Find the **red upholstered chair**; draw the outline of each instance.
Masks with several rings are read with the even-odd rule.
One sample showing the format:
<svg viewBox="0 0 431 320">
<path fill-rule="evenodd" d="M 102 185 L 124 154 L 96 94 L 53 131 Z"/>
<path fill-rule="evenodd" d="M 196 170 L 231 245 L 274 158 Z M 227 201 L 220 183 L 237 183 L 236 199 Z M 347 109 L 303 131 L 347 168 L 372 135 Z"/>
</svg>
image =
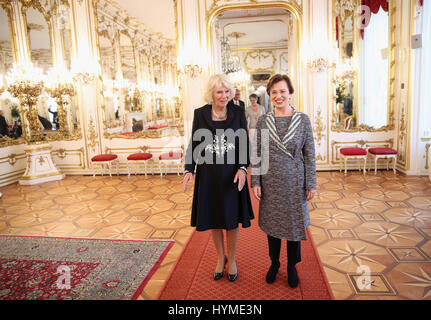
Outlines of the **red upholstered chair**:
<svg viewBox="0 0 431 320">
<path fill-rule="evenodd" d="M 117 175 L 119 175 L 119 165 L 118 156 L 115 154 L 101 154 L 95 156 L 91 158 L 91 162 L 93 171 L 93 178 L 95 178 L 96 170 L 95 171 L 95 166 L 96 164 L 101 166 L 101 173 L 103 177 L 103 175 L 105 171 L 105 167 L 106 165 L 109 169 L 109 173 L 110 177 L 112 177 L 111 170 L 112 164 L 115 163 L 116 165 L 117 171 Z"/>
<path fill-rule="evenodd" d="M 182 173 L 183 158 L 183 154 L 182 150 L 178 150 L 180 151 L 172 151 L 164 153 L 161 154 L 158 158 L 159 162 L 159 166 L 161 177 L 163 176 L 163 172 L 162 168 L 166 169 L 165 170 L 165 174 L 167 174 L 167 169 L 169 165 L 176 165 L 177 167 L 177 173 L 179 176 L 181 171 Z"/>
<path fill-rule="evenodd" d="M 354 147 L 350 148 L 341 148 L 340 151 L 340 156 L 342 160 L 342 162 L 340 162 L 340 173 L 342 169 L 342 165 L 344 162 L 344 166 L 345 174 L 347 174 L 347 161 L 350 160 L 363 160 L 364 164 L 363 168 L 364 174 L 366 173 L 367 151 L 368 150 L 361 148 L 357 147 Z M 360 161 L 359 164 L 359 171 L 361 170 L 360 165 Z"/>
<path fill-rule="evenodd" d="M 153 157 L 154 156 L 150 153 L 136 153 L 128 156 L 127 159 L 128 174 L 128 178 L 130 178 L 130 165 L 134 163 L 135 171 L 135 176 L 137 173 L 137 166 L 143 164 L 145 172 L 145 176 L 147 176 L 147 170 L 149 162 Z"/>
<path fill-rule="evenodd" d="M 368 151 L 369 157 L 370 155 L 371 160 L 374 160 L 374 166 L 375 176 L 377 173 L 377 161 L 380 159 L 387 159 L 387 170 L 389 170 L 389 163 L 392 158 L 393 162 L 393 170 L 395 175 L 396 173 L 397 155 L 397 151 L 391 148 L 387 148 L 383 147 L 381 148 L 369 148 Z M 371 161 L 370 162 L 370 171 L 371 169 Z"/>
</svg>

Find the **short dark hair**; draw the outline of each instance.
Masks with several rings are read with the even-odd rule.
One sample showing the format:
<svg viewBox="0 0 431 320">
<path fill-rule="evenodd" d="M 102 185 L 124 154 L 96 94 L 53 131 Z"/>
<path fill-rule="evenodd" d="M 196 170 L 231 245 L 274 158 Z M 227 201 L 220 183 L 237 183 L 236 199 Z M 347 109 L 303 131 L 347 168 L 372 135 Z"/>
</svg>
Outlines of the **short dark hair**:
<svg viewBox="0 0 431 320">
<path fill-rule="evenodd" d="M 254 98 L 257 100 L 258 100 L 258 96 L 257 95 L 253 93 L 254 94 L 250 94 L 249 99 Z"/>
<path fill-rule="evenodd" d="M 273 86 L 277 83 L 283 81 L 287 82 L 286 83 L 290 94 L 292 94 L 294 93 L 294 89 L 292 83 L 290 79 L 287 75 L 276 74 L 269 79 L 267 86 L 267 91 L 268 95 L 270 95 L 270 91 Z"/>
</svg>

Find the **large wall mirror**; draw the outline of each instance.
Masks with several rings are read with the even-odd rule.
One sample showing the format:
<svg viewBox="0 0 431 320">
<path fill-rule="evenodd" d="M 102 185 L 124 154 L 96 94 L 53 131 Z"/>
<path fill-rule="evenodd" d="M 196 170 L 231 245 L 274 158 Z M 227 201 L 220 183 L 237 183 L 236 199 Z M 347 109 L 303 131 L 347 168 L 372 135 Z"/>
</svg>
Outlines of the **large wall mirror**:
<svg viewBox="0 0 431 320">
<path fill-rule="evenodd" d="M 102 68 L 103 86 L 103 101 L 104 135 L 108 138 L 156 138 L 168 136 L 179 136 L 182 131 L 182 119 L 174 118 L 177 114 L 182 115 L 181 109 L 174 113 L 174 108 L 181 108 L 181 102 L 178 91 L 175 87 L 177 76 L 175 68 L 168 68 L 160 52 L 168 52 L 174 61 L 175 55 L 175 47 L 171 42 L 146 33 L 141 33 L 121 21 L 113 21 L 110 16 L 105 14 L 102 8 L 98 8 L 98 39 L 100 62 Z"/>
<path fill-rule="evenodd" d="M 354 0 L 349 2 L 338 0 L 334 0 L 334 28 L 335 40 L 338 51 L 338 60 L 334 75 L 335 96 L 333 114 L 333 130 L 372 131 L 387 131 L 393 128 L 393 93 L 394 72 L 393 68 L 394 56 L 394 49 L 392 45 L 393 19 L 393 13 L 396 4 L 391 1 L 379 0 Z"/>
<path fill-rule="evenodd" d="M 270 77 L 277 73 L 288 74 L 292 81 L 295 91 L 291 102 L 298 110 L 302 110 L 302 93 L 300 59 L 302 14 L 301 9 L 294 3 L 263 3 L 239 4 L 219 7 L 209 12 L 207 30 L 209 37 L 213 64 L 212 68 L 214 72 L 222 72 L 228 75 L 234 84 L 241 92 L 241 99 L 251 108 L 252 104 L 249 98 L 250 94 L 255 94 L 259 97 L 258 102 L 267 112 L 274 110 L 266 93 L 266 85 Z M 253 105 L 253 110 L 257 107 Z"/>
<path fill-rule="evenodd" d="M 12 36 L 13 32 L 11 32 L 12 25 L 9 18 L 10 12 L 10 8 L 6 7 L 6 9 L 0 6 L 0 147 L 12 143 L 19 143 L 22 139 L 22 128 L 20 108 L 18 99 L 15 98 L 6 91 L 6 81 L 5 77 L 7 73 L 12 67 L 14 61 L 15 47 Z"/>
</svg>

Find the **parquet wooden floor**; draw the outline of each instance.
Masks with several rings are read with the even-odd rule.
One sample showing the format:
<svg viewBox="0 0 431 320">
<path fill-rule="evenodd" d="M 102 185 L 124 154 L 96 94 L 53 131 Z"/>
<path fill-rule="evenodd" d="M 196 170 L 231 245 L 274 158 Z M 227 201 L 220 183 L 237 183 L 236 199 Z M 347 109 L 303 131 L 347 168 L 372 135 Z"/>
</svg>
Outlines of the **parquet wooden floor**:
<svg viewBox="0 0 431 320">
<path fill-rule="evenodd" d="M 427 177 L 410 177 L 380 170 L 377 175 L 349 172 L 347 176 L 338 172 L 318 172 L 318 195 L 310 204 L 311 230 L 327 276 L 336 299 L 431 299 L 431 183 Z M 90 176 L 67 176 L 65 180 L 32 186 L 22 186 L 15 184 L 0 188 L 4 196 L 0 200 L 0 234 L 30 235 L 70 237 L 132 239 L 175 239 L 175 244 L 145 288 L 139 299 L 154 299 L 159 293 L 193 231 L 189 225 L 192 196 L 192 187 L 185 195 L 182 191 L 182 176 L 170 175 L 162 179 L 158 176 L 139 176 L 98 177 L 94 179 Z M 368 270 L 371 275 L 360 278 L 362 270 Z"/>
</svg>

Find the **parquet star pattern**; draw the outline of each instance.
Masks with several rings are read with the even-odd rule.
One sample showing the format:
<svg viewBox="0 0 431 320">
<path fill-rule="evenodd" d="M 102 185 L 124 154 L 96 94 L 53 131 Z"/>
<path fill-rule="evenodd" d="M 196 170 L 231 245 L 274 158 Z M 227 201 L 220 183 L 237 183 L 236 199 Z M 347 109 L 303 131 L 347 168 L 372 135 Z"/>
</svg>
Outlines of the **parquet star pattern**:
<svg viewBox="0 0 431 320">
<path fill-rule="evenodd" d="M 311 231 L 326 274 L 336 299 L 431 299 L 431 183 L 427 177 L 411 177 L 379 170 L 378 175 L 349 172 L 347 176 L 338 172 L 318 172 L 318 192 L 316 198 L 310 203 Z M 67 176 L 65 180 L 32 186 L 22 186 L 15 184 L 0 188 L 3 196 L 0 200 L 0 234 L 123 239 L 175 239 L 175 244 L 145 288 L 139 299 L 153 299 L 157 297 L 194 230 L 189 225 L 193 188 L 186 193 L 182 193 L 182 177 L 175 175 L 165 177 L 132 175 L 129 180 L 126 176 L 101 177 L 83 176 Z M 370 275 L 364 278 L 358 270 L 360 266 L 369 267 Z"/>
<path fill-rule="evenodd" d="M 401 174 L 394 175 L 391 171 L 378 171 L 377 175 L 370 174 L 364 175 L 358 172 L 349 172 L 347 176 L 337 172 L 318 172 L 318 195 L 310 204 L 311 229 L 322 264 L 336 299 L 398 299 L 431 300 L 431 183 L 428 177 L 414 177 Z M 368 277 L 363 272 L 364 265 L 368 272 Z"/>
</svg>

